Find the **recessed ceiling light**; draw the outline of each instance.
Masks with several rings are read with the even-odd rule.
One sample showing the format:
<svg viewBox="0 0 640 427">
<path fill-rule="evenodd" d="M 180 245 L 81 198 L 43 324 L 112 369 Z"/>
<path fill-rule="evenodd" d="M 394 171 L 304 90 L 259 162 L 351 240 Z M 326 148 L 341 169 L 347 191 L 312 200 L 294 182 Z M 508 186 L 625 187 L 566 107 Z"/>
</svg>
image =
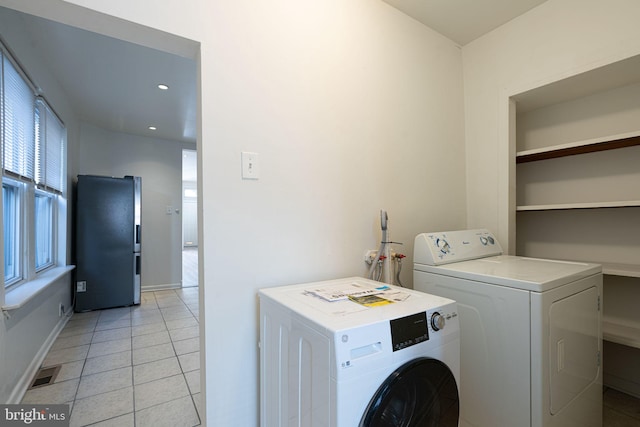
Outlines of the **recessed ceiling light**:
<svg viewBox="0 0 640 427">
<path fill-rule="evenodd" d="M 169 88 L 169 86 L 165 84 L 158 84 L 157 87 L 162 90 L 168 90 Z"/>
<path fill-rule="evenodd" d="M 149 130 L 153 130 L 153 131 L 157 130 L 157 127 L 153 126 L 149 126 L 148 128 Z"/>
</svg>

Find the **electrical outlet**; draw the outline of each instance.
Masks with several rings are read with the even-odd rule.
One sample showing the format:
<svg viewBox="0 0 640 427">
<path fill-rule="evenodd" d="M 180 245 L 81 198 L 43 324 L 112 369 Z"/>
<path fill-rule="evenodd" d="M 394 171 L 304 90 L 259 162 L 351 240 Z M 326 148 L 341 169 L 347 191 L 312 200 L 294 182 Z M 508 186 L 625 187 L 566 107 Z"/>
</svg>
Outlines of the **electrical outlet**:
<svg viewBox="0 0 640 427">
<path fill-rule="evenodd" d="M 76 292 L 86 292 L 86 281 L 78 281 L 76 287 Z"/>
<path fill-rule="evenodd" d="M 377 250 L 367 250 L 365 254 L 364 259 L 367 264 L 371 264 L 374 260 L 377 254 Z"/>
</svg>

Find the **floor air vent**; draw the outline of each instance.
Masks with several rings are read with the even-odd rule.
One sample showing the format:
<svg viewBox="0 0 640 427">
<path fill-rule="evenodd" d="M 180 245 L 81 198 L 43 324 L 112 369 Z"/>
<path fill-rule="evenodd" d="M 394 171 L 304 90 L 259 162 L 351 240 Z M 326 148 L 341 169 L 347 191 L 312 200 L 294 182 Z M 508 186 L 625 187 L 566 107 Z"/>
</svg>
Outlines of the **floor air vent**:
<svg viewBox="0 0 640 427">
<path fill-rule="evenodd" d="M 60 371 L 61 365 L 57 365 L 52 367 L 42 368 L 37 372 L 35 377 L 29 389 L 33 389 L 47 385 L 52 384 Z"/>
</svg>

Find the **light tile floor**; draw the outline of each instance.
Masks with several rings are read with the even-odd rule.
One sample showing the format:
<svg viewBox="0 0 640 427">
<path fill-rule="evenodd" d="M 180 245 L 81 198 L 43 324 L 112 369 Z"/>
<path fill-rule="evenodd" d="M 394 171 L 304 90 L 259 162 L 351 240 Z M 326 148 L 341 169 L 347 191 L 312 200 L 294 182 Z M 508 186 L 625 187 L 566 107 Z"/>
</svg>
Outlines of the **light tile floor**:
<svg viewBox="0 0 640 427">
<path fill-rule="evenodd" d="M 54 383 L 27 391 L 22 403 L 40 403 L 44 404 L 67 403 L 71 409 L 70 426 L 164 427 L 199 426 L 200 385 L 198 287 L 142 293 L 142 305 L 74 314 L 54 343 L 43 363 L 43 367 L 61 364 L 61 369 Z"/>
</svg>

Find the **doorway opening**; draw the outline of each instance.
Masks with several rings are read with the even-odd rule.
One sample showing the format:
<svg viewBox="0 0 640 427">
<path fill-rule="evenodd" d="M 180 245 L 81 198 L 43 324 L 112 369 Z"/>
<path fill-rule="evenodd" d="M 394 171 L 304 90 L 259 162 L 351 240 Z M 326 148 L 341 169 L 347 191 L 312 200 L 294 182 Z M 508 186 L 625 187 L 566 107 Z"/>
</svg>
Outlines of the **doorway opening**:
<svg viewBox="0 0 640 427">
<path fill-rule="evenodd" d="M 184 149 L 182 156 L 182 210 L 183 214 L 182 219 L 182 287 L 198 287 L 198 219 L 197 210 L 198 206 L 197 187 L 197 152 L 193 150 Z"/>
<path fill-rule="evenodd" d="M 115 341 L 141 342 L 122 361 L 121 368 L 131 370 L 160 360 L 173 366 L 171 372 L 164 370 L 163 377 L 149 378 L 149 383 L 166 381 L 167 375 L 180 384 L 175 389 L 188 390 L 188 395 L 152 406 L 157 418 L 168 419 L 178 410 L 191 425 L 204 423 L 205 391 L 204 364 L 200 365 L 200 348 L 204 348 L 204 324 L 200 323 L 199 301 L 204 287 L 179 289 L 182 244 L 178 219 L 181 196 L 180 164 L 182 146 L 195 147 L 201 144 L 196 138 L 198 128 L 197 79 L 199 43 L 65 2 L 52 2 L 46 5 L 1 1 L 0 13 L 25 13 L 24 21 L 38 18 L 34 25 L 26 25 L 20 20 L 5 20 L 13 25 L 3 25 L 3 37 L 8 38 L 9 29 L 24 31 L 8 41 L 17 53 L 31 52 L 37 48 L 43 51 L 21 56 L 26 64 L 50 61 L 35 77 L 60 96 L 75 114 L 68 115 L 75 124 L 68 140 L 71 144 L 68 175 L 75 176 L 85 172 L 111 176 L 129 174 L 147 176 L 143 188 L 143 203 L 148 203 L 144 235 L 149 262 L 142 262 L 150 269 L 144 272 L 152 285 L 142 295 L 140 306 L 120 308 L 74 317 L 74 328 L 82 333 L 62 337 L 51 344 L 55 351 L 70 344 L 69 338 L 96 331 L 92 339 L 104 352 L 85 352 L 85 360 L 69 363 L 79 363 L 86 368 L 66 382 L 83 382 L 85 377 L 102 374 L 98 361 L 112 355 Z M 115 416 L 135 420 L 150 408 L 134 407 L 133 383 L 119 390 L 118 405 L 108 405 L 108 391 L 101 390 L 88 397 L 77 386 L 69 399 L 78 402 L 84 398 L 101 403 L 86 410 L 75 404 L 70 414 L 72 424 L 85 425 L 109 419 Z M 140 121 L 135 128 L 126 126 L 127 119 L 140 117 L 140 113 L 166 105 L 164 101 L 172 94 L 185 94 L 174 70 L 166 64 L 189 62 L 192 66 L 184 81 L 193 87 L 193 102 L 185 103 L 191 108 L 180 115 L 170 107 L 158 112 L 168 114 L 151 121 Z M 116 76 L 116 65 L 121 65 L 124 77 L 141 77 L 144 84 L 105 83 L 106 78 Z M 88 118 L 88 112 L 101 101 L 119 101 L 125 97 L 125 103 L 105 108 L 96 121 Z M 164 134 L 169 123 L 182 119 L 190 128 L 176 126 L 177 136 Z M 54 389 L 64 383 L 59 375 L 53 384 L 44 385 L 30 392 L 43 396 L 47 386 Z M 144 337 L 161 334 L 167 343 L 156 346 Z M 72 88 L 86 78 L 91 82 L 78 90 L 81 96 L 73 99 Z M 139 88 L 149 88 L 149 97 L 133 96 Z M 104 42 L 104 51 L 86 43 L 93 40 Z M 108 88 L 105 94 L 93 99 L 99 85 Z M 152 241 L 168 231 L 172 240 Z M 100 67 L 99 72 L 86 72 L 92 62 Z M 68 86 L 58 82 L 63 75 L 71 76 Z M 122 53 L 120 57 L 108 61 L 108 52 Z M 43 48 L 54 42 L 63 47 L 59 50 Z M 71 247 L 72 235 L 59 237 Z M 23 344 L 26 351 L 36 346 L 28 340 Z M 117 126 L 110 128 L 107 119 L 113 119 Z M 37 397 L 27 401 L 47 404 Z M 56 66 L 70 68 L 57 73 Z M 130 112 L 138 100 L 144 103 Z M 108 161 L 116 167 L 107 170 Z M 40 33 L 46 37 L 33 41 Z M 168 92 L 158 85 L 170 86 Z M 72 67 L 74 58 L 81 63 Z M 119 336 L 109 335 L 118 329 Z M 128 164 L 132 170 L 121 170 Z M 122 149 L 116 151 L 112 142 Z M 135 168 L 144 168 L 141 174 Z M 94 365 L 96 370 L 85 369 Z M 170 273 L 161 276 L 165 269 Z M 159 347 L 168 349 L 165 354 Z"/>
</svg>

